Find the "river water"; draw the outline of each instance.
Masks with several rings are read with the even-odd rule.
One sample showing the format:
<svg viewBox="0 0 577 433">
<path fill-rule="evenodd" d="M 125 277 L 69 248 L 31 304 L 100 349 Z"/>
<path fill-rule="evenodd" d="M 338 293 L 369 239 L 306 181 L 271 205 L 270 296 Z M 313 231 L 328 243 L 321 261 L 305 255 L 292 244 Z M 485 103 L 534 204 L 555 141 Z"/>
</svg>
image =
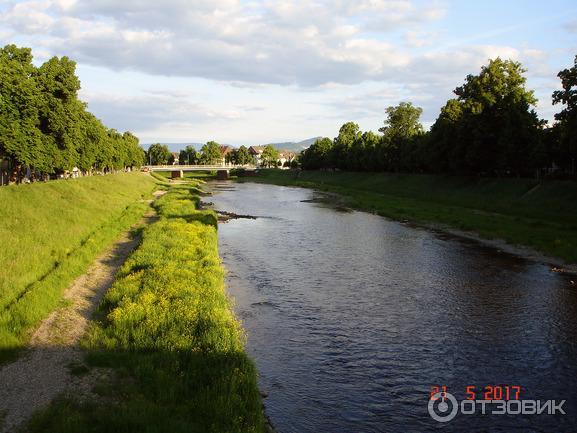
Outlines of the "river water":
<svg viewBox="0 0 577 433">
<path fill-rule="evenodd" d="M 219 226 L 219 249 L 227 271 L 227 286 L 237 314 L 247 332 L 247 350 L 256 362 L 267 414 L 279 433 L 454 431 L 458 432 L 511 431 L 568 432 L 577 430 L 577 285 L 571 285 L 570 277 L 551 272 L 549 266 L 529 261 L 470 241 L 411 226 L 366 213 L 341 209 L 334 198 L 311 190 L 247 183 L 220 182 L 212 185 L 215 194 L 210 199 L 217 210 L 253 215 L 258 219 L 235 219 Z M 482 414 L 478 404 L 473 415 L 459 413 L 447 424 L 434 421 L 427 410 L 431 386 L 443 386 L 459 400 L 465 399 L 468 385 L 478 401 L 483 399 L 483 391 L 510 393 L 511 400 L 520 387 L 520 399 L 567 401 L 561 407 L 567 414 L 514 415 Z M 487 406 L 488 412 L 499 408 Z"/>
</svg>

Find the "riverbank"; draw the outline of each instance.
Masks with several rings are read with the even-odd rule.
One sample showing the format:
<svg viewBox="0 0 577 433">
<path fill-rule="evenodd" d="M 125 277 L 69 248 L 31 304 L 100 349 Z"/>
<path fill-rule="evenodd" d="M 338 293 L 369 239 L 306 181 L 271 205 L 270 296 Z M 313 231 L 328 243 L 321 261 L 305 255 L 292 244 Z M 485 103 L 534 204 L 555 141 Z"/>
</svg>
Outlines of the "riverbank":
<svg viewBox="0 0 577 433">
<path fill-rule="evenodd" d="M 577 264 L 577 185 L 570 181 L 550 181 L 539 183 L 532 179 L 469 178 L 445 176 L 310 171 L 262 170 L 259 177 L 240 180 L 311 188 L 337 193 L 342 196 L 344 205 L 396 219 L 451 230 L 458 234 L 492 241 L 494 245 L 528 247 L 544 256 L 534 255 L 547 261 L 547 257 L 560 259 L 559 263 Z"/>
<path fill-rule="evenodd" d="M 0 221 L 0 243 L 2 250 L 0 260 L 0 363 L 13 359 L 29 340 L 32 330 L 52 311 L 62 304 L 64 291 L 74 279 L 83 274 L 99 254 L 116 240 L 120 234 L 138 221 L 149 207 L 145 199 L 151 196 L 155 183 L 151 177 L 140 173 L 132 173 L 82 178 L 24 185 L 7 186 L 0 189 Z"/>
<path fill-rule="evenodd" d="M 135 432 L 264 432 L 265 425 L 254 365 L 244 351 L 244 333 L 232 310 L 224 286 L 224 272 L 218 254 L 215 212 L 197 210 L 199 190 L 194 186 L 180 184 L 171 187 L 167 193 L 153 204 L 159 219 L 143 230 L 141 244 L 121 268 L 112 287 L 107 293 L 96 313 L 96 318 L 82 342 L 87 355 L 84 368 L 88 374 L 95 370 L 107 370 L 90 400 L 72 395 L 65 396 L 37 415 L 27 427 L 29 432 L 107 432 L 112 431 Z"/>
</svg>

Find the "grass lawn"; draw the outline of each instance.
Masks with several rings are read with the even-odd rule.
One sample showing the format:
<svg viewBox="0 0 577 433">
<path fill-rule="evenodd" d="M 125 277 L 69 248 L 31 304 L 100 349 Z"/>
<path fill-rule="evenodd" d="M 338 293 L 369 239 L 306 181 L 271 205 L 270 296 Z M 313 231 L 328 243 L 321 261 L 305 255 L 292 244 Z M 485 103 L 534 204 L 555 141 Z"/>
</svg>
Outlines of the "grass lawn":
<svg viewBox="0 0 577 433">
<path fill-rule="evenodd" d="M 384 216 L 421 223 L 434 223 L 476 233 L 487 239 L 502 239 L 511 244 L 531 247 L 547 255 L 560 258 L 570 263 L 577 263 L 577 183 L 573 181 L 547 181 L 539 182 L 533 179 L 505 179 L 405 174 L 365 173 L 279 170 L 262 170 L 259 177 L 242 179 L 249 181 L 306 187 L 339 193 L 346 198 L 348 206 L 377 213 Z"/>
<path fill-rule="evenodd" d="M 62 303 L 62 294 L 74 279 L 83 273 L 98 255 L 116 239 L 122 231 L 128 229 L 139 220 L 149 205 L 140 199 L 149 197 L 156 184 L 151 177 L 139 173 L 87 177 L 78 179 L 0 187 L 0 363 L 10 359 L 26 344 L 31 330 L 53 310 Z"/>
<path fill-rule="evenodd" d="M 161 219 L 144 229 L 142 243 L 120 270 L 115 281 L 99 308 L 97 317 L 84 340 L 89 368 L 108 367 L 114 372 L 109 379 L 98 385 L 99 398 L 85 403 L 74 399 L 60 399 L 33 419 L 26 431 L 35 432 L 139 432 L 187 433 L 264 432 L 264 421 L 254 365 L 244 352 L 244 335 L 239 323 L 234 316 L 224 288 L 224 275 L 217 249 L 216 215 L 211 211 L 196 211 L 198 189 L 178 184 L 154 204 Z"/>
</svg>

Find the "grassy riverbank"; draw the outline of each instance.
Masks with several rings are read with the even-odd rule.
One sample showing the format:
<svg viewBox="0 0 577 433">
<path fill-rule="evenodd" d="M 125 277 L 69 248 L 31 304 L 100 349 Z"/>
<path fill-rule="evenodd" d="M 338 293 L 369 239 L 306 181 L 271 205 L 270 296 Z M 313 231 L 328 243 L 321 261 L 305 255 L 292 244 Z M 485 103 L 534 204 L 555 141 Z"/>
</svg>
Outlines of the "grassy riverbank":
<svg viewBox="0 0 577 433">
<path fill-rule="evenodd" d="M 98 367 L 110 369 L 106 380 L 98 384 L 98 397 L 83 402 L 76 398 L 64 398 L 54 403 L 32 421 L 27 431 L 38 432 L 179 432 L 263 432 L 264 424 L 254 365 L 244 352 L 244 336 L 241 328 L 234 316 L 224 288 L 224 276 L 217 250 L 216 215 L 211 211 L 197 211 L 198 189 L 184 185 L 176 185 L 154 204 L 160 219 L 144 229 L 142 243 L 120 270 L 114 283 L 99 308 L 97 317 L 84 341 L 89 369 Z"/>
<path fill-rule="evenodd" d="M 560 258 L 571 263 L 577 263 L 577 183 L 570 181 L 549 181 L 540 183 L 532 179 L 465 178 L 447 176 L 336 172 L 263 170 L 258 178 L 245 179 L 251 181 L 314 188 L 341 194 L 349 206 L 374 212 L 387 217 L 427 224 L 431 223 L 477 233 L 486 239 L 501 239 L 513 245 L 527 246 L 547 255 Z"/>
<path fill-rule="evenodd" d="M 29 331 L 53 310 L 61 304 L 63 291 L 73 280 L 84 272 L 95 257 L 116 239 L 120 233 L 138 221 L 149 206 L 140 199 L 150 195 L 154 187 L 154 180 L 149 176 L 138 173 L 88 177 L 71 180 L 4 187 L 0 188 L 0 288 L 0 362 L 12 358 L 25 344 L 29 336 Z"/>
</svg>

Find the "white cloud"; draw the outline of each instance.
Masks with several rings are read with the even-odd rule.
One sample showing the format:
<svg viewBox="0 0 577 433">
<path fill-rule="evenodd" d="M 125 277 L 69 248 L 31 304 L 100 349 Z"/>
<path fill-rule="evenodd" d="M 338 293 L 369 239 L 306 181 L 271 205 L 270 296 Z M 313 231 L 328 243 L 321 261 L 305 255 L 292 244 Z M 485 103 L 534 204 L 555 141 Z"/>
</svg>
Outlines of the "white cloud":
<svg viewBox="0 0 577 433">
<path fill-rule="evenodd" d="M 158 3 L 129 0 L 121 2 L 109 0 L 86 2 L 67 0 L 28 0 L 15 5 L 1 16 L 7 26 L 25 34 L 44 33 L 43 45 L 58 54 L 65 54 L 87 64 L 102 65 L 119 70 L 137 70 L 151 74 L 193 76 L 219 80 L 313 86 L 328 82 L 357 83 L 366 80 L 390 78 L 400 66 L 409 63 L 409 56 L 387 40 L 390 31 L 405 24 L 436 19 L 429 9 L 420 10 L 409 0 L 339 1 L 331 8 L 322 0 L 300 1 L 269 1 L 245 3 L 236 0 L 198 1 L 192 6 L 186 0 L 168 0 Z M 362 36 L 369 29 L 374 36 Z"/>
</svg>

